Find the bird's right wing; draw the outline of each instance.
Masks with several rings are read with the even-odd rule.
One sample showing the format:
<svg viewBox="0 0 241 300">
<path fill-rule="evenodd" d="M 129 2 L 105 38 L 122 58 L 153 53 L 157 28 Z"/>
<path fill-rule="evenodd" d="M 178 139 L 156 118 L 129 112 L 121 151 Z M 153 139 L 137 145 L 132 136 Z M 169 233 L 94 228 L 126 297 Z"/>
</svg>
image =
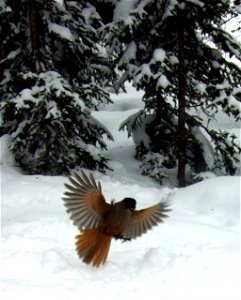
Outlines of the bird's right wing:
<svg viewBox="0 0 241 300">
<path fill-rule="evenodd" d="M 157 204 L 148 208 L 137 211 L 135 211 L 132 215 L 130 220 L 123 234 L 123 237 L 129 239 L 133 239 L 143 234 L 154 226 L 158 225 L 158 223 L 164 222 L 164 219 L 168 217 L 167 213 L 172 210 L 167 207 L 169 206 L 167 202 L 161 202 Z"/>
<path fill-rule="evenodd" d="M 100 182 L 97 183 L 91 173 L 87 176 L 82 170 L 79 174 L 75 173 L 73 177 L 69 177 L 70 183 L 64 183 L 67 190 L 64 194 L 63 200 L 71 219 L 76 226 L 81 230 L 84 228 L 94 228 L 98 227 L 103 220 L 103 216 L 110 210 L 111 205 L 106 202 L 101 190 L 101 186 Z"/>
</svg>

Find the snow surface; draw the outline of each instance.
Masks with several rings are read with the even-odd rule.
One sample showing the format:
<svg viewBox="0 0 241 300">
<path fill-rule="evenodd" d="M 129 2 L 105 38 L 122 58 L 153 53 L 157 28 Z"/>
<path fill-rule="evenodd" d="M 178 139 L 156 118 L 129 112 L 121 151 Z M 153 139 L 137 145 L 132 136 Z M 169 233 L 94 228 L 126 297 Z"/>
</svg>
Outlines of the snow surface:
<svg viewBox="0 0 241 300">
<path fill-rule="evenodd" d="M 157 82 L 157 88 L 160 86 L 165 89 L 166 87 L 170 85 L 170 82 L 165 75 L 162 74 L 159 78 Z"/>
<path fill-rule="evenodd" d="M 131 59 L 135 59 L 136 58 L 136 54 L 137 48 L 136 44 L 133 40 L 128 46 L 119 62 L 120 65 L 124 63 L 128 63 Z"/>
<path fill-rule="evenodd" d="M 116 6 L 114 12 L 113 20 L 117 22 L 117 21 L 122 20 L 127 24 L 131 19 L 129 14 L 131 10 L 133 10 L 137 2 L 137 0 L 127 0 L 129 1 L 124 0 L 120 0 L 120 1 L 116 3 Z"/>
<path fill-rule="evenodd" d="M 154 180 L 140 175 L 138 165 L 134 158 L 134 145 L 132 139 L 127 139 L 127 133 L 118 130 L 122 121 L 141 108 L 141 95 L 128 87 L 129 93 L 113 97 L 116 101 L 93 115 L 111 131 L 116 142 L 107 141 L 110 166 L 115 171 L 103 175 L 98 172 L 93 172 L 96 179 L 101 181 L 104 195 L 108 201 L 112 199 L 120 200 L 127 196 L 135 198 L 138 203 L 138 208 L 143 208 L 166 198 L 169 193 L 174 192 L 171 201 L 172 211 L 167 221 L 134 241 L 126 243 L 113 241 L 106 265 L 98 269 L 83 264 L 75 252 L 74 238 L 78 231 L 69 220 L 61 199 L 67 178 L 62 176 L 23 175 L 15 165 L 12 157 L 7 148 L 9 137 L 4 135 L 1 139 L 2 238 L 2 300 L 26 299 L 42 299 L 47 296 L 50 300 L 83 299 L 146 299 L 150 297 L 155 300 L 240 300 L 240 176 L 215 177 L 182 189 L 158 185 Z M 235 123 L 219 117 L 219 124 L 235 132 L 240 132 Z"/>
<path fill-rule="evenodd" d="M 65 27 L 65 26 L 54 23 L 51 23 L 49 26 L 50 33 L 51 32 L 53 32 L 60 36 L 64 39 L 69 40 L 71 42 L 75 41 L 74 40 L 74 37 L 72 33 L 69 29 L 70 28 Z"/>
<path fill-rule="evenodd" d="M 155 49 L 153 55 L 153 57 L 154 61 L 159 62 L 157 61 L 163 62 L 166 58 L 166 51 L 160 48 L 159 49 Z"/>
</svg>

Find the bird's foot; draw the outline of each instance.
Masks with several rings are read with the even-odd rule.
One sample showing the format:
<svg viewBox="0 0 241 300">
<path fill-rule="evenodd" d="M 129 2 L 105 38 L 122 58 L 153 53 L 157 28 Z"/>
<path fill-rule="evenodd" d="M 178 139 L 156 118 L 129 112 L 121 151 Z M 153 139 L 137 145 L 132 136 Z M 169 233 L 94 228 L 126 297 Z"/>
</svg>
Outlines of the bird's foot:
<svg viewBox="0 0 241 300">
<path fill-rule="evenodd" d="M 122 238 L 121 241 L 122 239 L 122 243 L 128 242 L 131 241 L 131 238 Z"/>
<path fill-rule="evenodd" d="M 129 238 L 125 238 L 121 235 L 114 235 L 114 238 L 117 240 L 122 240 L 122 243 L 129 241 L 131 241 L 131 239 Z"/>
</svg>

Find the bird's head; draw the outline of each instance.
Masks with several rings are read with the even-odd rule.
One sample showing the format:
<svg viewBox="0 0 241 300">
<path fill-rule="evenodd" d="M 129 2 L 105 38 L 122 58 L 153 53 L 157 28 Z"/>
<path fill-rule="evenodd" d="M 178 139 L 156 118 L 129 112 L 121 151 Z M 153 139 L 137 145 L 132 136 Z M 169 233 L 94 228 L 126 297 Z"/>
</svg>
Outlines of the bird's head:
<svg viewBox="0 0 241 300">
<path fill-rule="evenodd" d="M 134 211 L 136 207 L 136 200 L 132 198 L 124 198 L 123 201 L 124 204 L 126 209 L 129 209 L 130 211 Z"/>
</svg>

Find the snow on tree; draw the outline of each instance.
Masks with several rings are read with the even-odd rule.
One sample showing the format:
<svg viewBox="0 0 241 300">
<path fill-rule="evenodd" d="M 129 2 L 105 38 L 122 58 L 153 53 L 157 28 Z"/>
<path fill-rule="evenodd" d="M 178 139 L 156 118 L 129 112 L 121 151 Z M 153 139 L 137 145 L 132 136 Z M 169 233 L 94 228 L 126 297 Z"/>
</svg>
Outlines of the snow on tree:
<svg viewBox="0 0 241 300">
<path fill-rule="evenodd" d="M 106 26 L 103 31 L 108 48 L 108 52 L 113 58 L 121 74 L 116 84 L 116 89 L 124 88 L 124 84 L 127 80 L 132 81 L 136 88 L 144 90 L 143 100 L 145 105 L 143 110 L 124 121 L 120 128 L 126 128 L 136 143 L 136 156 L 141 162 L 142 172 L 155 178 L 161 182 L 167 174 L 176 170 L 178 158 L 180 154 L 180 141 L 184 143 L 185 164 L 190 166 L 192 175 L 197 178 L 198 173 L 209 171 L 217 173 L 223 172 L 234 175 L 238 162 L 239 146 L 235 143 L 235 138 L 226 132 L 209 129 L 209 123 L 220 110 L 237 121 L 240 121 L 241 78 L 241 46 L 237 39 L 223 28 L 227 17 L 238 17 L 239 6 L 234 4 L 230 1 L 205 1 L 197 0 L 193 1 L 185 0 L 181 1 L 165 0 L 135 0 L 127 1 L 123 0 L 116 2 L 115 12 L 112 23 Z M 181 88 L 185 100 L 184 107 L 180 113 L 180 94 Z M 183 132 L 180 131 L 180 117 L 183 117 Z M 183 40 L 180 47 L 180 36 Z M 231 58 L 235 58 L 236 62 L 232 62 Z M 182 75 L 182 83 L 179 76 Z"/>
<path fill-rule="evenodd" d="M 107 166 L 107 158 L 103 155 L 106 145 L 103 139 L 103 134 L 112 139 L 110 132 L 91 115 L 91 109 L 97 109 L 99 104 L 111 102 L 109 96 L 105 89 L 112 76 L 106 56 L 101 47 L 97 35 L 97 28 L 101 25 L 101 20 L 95 8 L 86 1 L 64 1 L 64 5 L 59 2 L 47 0 L 43 1 L 33 0 L 12 1 L 4 0 L 1 4 L 0 16 L 1 20 L 0 81 L 0 90 L 2 117 L 1 134 L 11 134 L 10 148 L 13 152 L 17 162 L 27 173 L 41 173 L 60 174 L 78 166 L 104 170 Z"/>
</svg>

